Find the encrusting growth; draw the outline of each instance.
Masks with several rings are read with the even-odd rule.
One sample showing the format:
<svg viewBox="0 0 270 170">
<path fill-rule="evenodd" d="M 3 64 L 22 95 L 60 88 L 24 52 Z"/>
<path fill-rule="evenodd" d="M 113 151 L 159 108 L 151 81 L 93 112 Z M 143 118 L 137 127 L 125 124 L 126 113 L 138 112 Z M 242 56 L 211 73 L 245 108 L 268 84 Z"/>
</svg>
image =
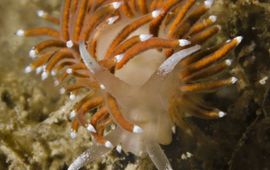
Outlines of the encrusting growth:
<svg viewBox="0 0 270 170">
<path fill-rule="evenodd" d="M 227 71 L 232 64 L 232 60 L 226 59 L 226 55 L 241 42 L 242 37 L 240 36 L 214 47 L 205 48 L 201 46 L 220 31 L 220 26 L 215 24 L 217 17 L 213 15 L 207 17 L 203 17 L 212 5 L 214 0 L 206 0 L 200 4 L 193 0 L 137 0 L 64 0 L 60 19 L 56 18 L 41 10 L 36 13 L 39 17 L 58 26 L 58 30 L 47 27 L 41 27 L 29 29 L 21 29 L 16 32 L 18 36 L 46 36 L 50 37 L 36 45 L 30 50 L 29 55 L 34 61 L 24 69 L 26 73 L 34 71 L 41 74 L 43 80 L 52 75 L 55 79 L 55 84 L 63 87 L 60 91 L 70 93 L 70 100 L 75 100 L 77 95 L 83 93 L 88 94 L 74 106 L 74 110 L 69 114 L 72 121 L 71 137 L 75 138 L 79 127 L 84 126 L 92 136 L 96 144 L 84 153 L 73 162 L 69 169 L 78 169 L 88 161 L 93 161 L 108 152 L 111 148 L 115 147 L 119 150 L 129 151 L 135 154 L 148 153 L 153 162 L 159 170 L 172 169 L 166 156 L 159 145 L 171 143 L 172 130 L 175 123 L 189 133 L 190 131 L 184 121 L 185 114 L 208 119 L 222 118 L 226 113 L 218 109 L 205 105 L 198 93 L 212 91 L 225 86 L 237 83 L 237 77 L 220 78 L 222 73 Z M 118 78 L 116 73 L 126 67 L 142 54 L 147 58 L 148 52 L 154 49 L 157 56 L 161 56 L 163 61 L 143 85 L 133 85 Z M 106 50 L 104 45 L 101 50 L 97 45 L 107 43 L 109 37 L 113 37 Z M 103 135 L 111 125 L 117 125 L 116 129 L 111 129 L 109 135 Z M 119 30 L 117 35 L 109 35 L 113 30 Z M 180 113 L 176 107 L 182 108 Z"/>
</svg>

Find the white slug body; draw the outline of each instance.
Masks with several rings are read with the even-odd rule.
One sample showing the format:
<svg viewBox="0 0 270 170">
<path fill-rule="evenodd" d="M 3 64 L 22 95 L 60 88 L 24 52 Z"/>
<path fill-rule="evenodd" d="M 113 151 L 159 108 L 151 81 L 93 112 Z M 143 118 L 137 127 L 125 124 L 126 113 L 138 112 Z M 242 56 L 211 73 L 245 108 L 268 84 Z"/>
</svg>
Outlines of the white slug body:
<svg viewBox="0 0 270 170">
<path fill-rule="evenodd" d="M 133 133 L 125 130 L 119 126 L 109 134 L 106 138 L 111 141 L 113 146 L 117 146 L 120 144 L 124 151 L 133 153 L 137 155 L 142 155 L 149 154 L 150 157 L 159 169 L 172 169 L 168 160 L 159 145 L 160 144 L 169 144 L 172 139 L 172 132 L 173 124 L 169 116 L 167 108 L 168 104 L 166 103 L 169 99 L 165 97 L 170 95 L 164 93 L 169 93 L 176 89 L 166 89 L 168 81 L 164 81 L 173 71 L 177 63 L 187 56 L 199 50 L 200 46 L 195 46 L 178 52 L 168 59 L 164 61 L 154 74 L 149 79 L 144 85 L 138 87 L 127 84 L 108 71 L 101 67 L 87 51 L 84 43 L 82 41 L 79 45 L 81 56 L 85 64 L 94 75 L 95 77 L 104 87 L 103 89 L 115 97 L 125 118 L 138 125 L 143 129 L 143 133 Z"/>
</svg>

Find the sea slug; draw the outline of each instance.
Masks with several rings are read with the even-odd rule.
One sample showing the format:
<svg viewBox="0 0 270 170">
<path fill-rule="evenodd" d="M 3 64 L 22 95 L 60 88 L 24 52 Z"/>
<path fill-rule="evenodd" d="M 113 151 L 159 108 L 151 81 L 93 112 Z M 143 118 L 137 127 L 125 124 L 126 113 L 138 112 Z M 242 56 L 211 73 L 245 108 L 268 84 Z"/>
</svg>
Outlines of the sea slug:
<svg viewBox="0 0 270 170">
<path fill-rule="evenodd" d="M 38 16 L 54 24 L 58 25 L 58 29 L 43 27 L 28 29 L 21 29 L 16 32 L 17 36 L 46 36 L 51 37 L 37 44 L 30 50 L 29 54 L 33 61 L 25 70 L 26 74 L 34 70 L 39 73 L 44 81 L 49 75 L 54 76 L 56 85 L 62 86 L 61 93 L 70 93 L 70 100 L 77 100 L 73 111 L 69 114 L 72 121 L 71 137 L 75 138 L 79 127 L 85 127 L 93 137 L 95 144 L 76 159 L 70 166 L 70 170 L 78 169 L 88 162 L 99 158 L 115 147 L 118 152 L 122 150 L 139 155 L 148 154 L 155 165 L 159 170 L 172 169 L 171 165 L 159 144 L 170 144 L 172 137 L 172 130 L 176 124 L 188 133 L 193 133 L 183 119 L 187 115 L 210 119 L 221 118 L 227 114 L 218 109 L 205 105 L 198 93 L 211 91 L 237 82 L 237 78 L 233 76 L 225 78 L 221 74 L 229 69 L 232 63 L 232 59 L 227 59 L 226 55 L 242 41 L 241 35 L 216 46 L 206 48 L 202 45 L 209 39 L 216 35 L 221 30 L 220 26 L 215 24 L 217 17 L 213 15 L 204 17 L 214 0 L 197 1 L 193 0 L 74 0 L 63 0 L 61 16 L 59 19 L 49 15 L 44 11 L 38 11 Z M 84 94 L 83 98 L 79 100 L 77 96 Z M 104 134 L 106 130 L 110 130 L 108 134 Z"/>
</svg>

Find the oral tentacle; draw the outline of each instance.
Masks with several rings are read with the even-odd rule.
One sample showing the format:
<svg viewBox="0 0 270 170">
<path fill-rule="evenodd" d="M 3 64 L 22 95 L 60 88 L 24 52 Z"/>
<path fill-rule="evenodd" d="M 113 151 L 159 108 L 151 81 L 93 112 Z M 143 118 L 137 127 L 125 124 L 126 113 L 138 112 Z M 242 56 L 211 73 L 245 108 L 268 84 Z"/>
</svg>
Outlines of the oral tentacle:
<svg viewBox="0 0 270 170">
<path fill-rule="evenodd" d="M 175 53 L 172 55 L 166 60 L 161 64 L 156 73 L 156 74 L 161 76 L 165 76 L 174 70 L 175 66 L 182 60 L 186 57 L 200 50 L 201 46 L 199 45 L 195 45 L 189 48 L 185 49 L 184 49 Z"/>
<path fill-rule="evenodd" d="M 69 170 L 78 170 L 86 164 L 90 162 L 97 160 L 108 153 L 111 149 L 106 147 L 102 145 L 97 145 L 93 144 L 89 149 L 84 152 L 72 162 L 68 169 Z"/>
<path fill-rule="evenodd" d="M 161 85 L 165 83 L 164 79 L 168 78 L 175 68 L 177 64 L 185 58 L 196 52 L 200 50 L 201 46 L 199 45 L 194 45 L 194 46 L 181 50 L 177 52 L 172 55 L 161 64 L 157 70 L 149 79 L 145 84 L 143 88 L 148 89 L 153 89 L 152 87 L 154 86 L 155 88 L 155 84 L 159 84 L 160 85 L 156 88 L 160 88 L 164 87 Z M 161 91 L 160 89 L 159 91 Z"/>
<path fill-rule="evenodd" d="M 167 157 L 162 149 L 158 143 L 153 141 L 148 141 L 146 148 L 148 154 L 150 158 L 153 162 L 157 168 L 159 170 L 173 170 Z"/>
<path fill-rule="evenodd" d="M 132 87 L 123 81 L 118 78 L 107 70 L 101 66 L 99 64 L 88 52 L 84 43 L 82 41 L 79 46 L 80 53 L 84 63 L 91 73 L 95 75 L 95 79 L 100 83 L 102 89 L 109 93 L 116 98 L 120 100 L 122 99 L 123 100 L 129 96 L 127 93 L 128 92 L 133 92 L 132 88 L 136 89 L 133 87 Z"/>
</svg>

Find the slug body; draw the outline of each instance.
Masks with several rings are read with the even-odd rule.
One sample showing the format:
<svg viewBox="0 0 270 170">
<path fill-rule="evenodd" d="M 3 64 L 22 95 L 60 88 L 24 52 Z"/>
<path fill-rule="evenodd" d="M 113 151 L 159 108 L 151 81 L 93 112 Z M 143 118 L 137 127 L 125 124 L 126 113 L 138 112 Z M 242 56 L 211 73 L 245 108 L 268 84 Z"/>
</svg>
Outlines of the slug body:
<svg viewBox="0 0 270 170">
<path fill-rule="evenodd" d="M 136 154 L 143 153 L 144 149 L 144 141 L 152 140 L 162 144 L 169 144 L 171 141 L 171 131 L 173 124 L 168 114 L 169 99 L 173 94 L 177 87 L 178 86 L 171 86 L 178 84 L 169 79 L 172 79 L 174 72 L 168 72 L 168 70 L 172 71 L 174 67 L 175 62 L 167 62 L 170 60 L 180 58 L 179 60 L 199 50 L 199 46 L 192 47 L 181 51 L 177 53 L 169 59 L 164 62 L 143 86 L 133 86 L 126 83 L 116 77 L 104 68 L 97 66 L 98 63 L 87 59 L 91 57 L 88 53 L 83 43 L 80 43 L 80 51 L 84 62 L 92 72 L 94 72 L 95 77 L 103 86 L 103 90 L 113 96 L 116 100 L 124 117 L 142 128 L 143 132 L 138 134 L 134 133 L 124 133 L 124 130 L 115 137 L 118 141 L 118 144 L 127 139 L 130 142 L 123 142 L 124 148 Z M 137 137 L 137 141 L 133 139 Z M 126 137 L 131 135 L 133 137 Z M 94 70 L 91 68 L 97 68 Z M 115 142 L 115 139 L 111 140 Z"/>
<path fill-rule="evenodd" d="M 75 138 L 79 127 L 86 127 L 96 143 L 81 155 L 70 165 L 69 170 L 79 169 L 87 162 L 96 160 L 115 147 L 119 151 L 131 152 L 139 156 L 148 154 L 159 170 L 173 169 L 159 144 L 170 144 L 172 137 L 172 128 L 177 125 L 187 132 L 192 133 L 184 120 L 185 115 L 189 115 L 209 119 L 225 117 L 225 112 L 206 105 L 199 97 L 198 93 L 212 91 L 236 83 L 238 78 L 232 76 L 225 79 L 222 73 L 227 72 L 232 63 L 232 59 L 226 59 L 226 55 L 241 42 L 242 37 L 237 37 L 212 48 L 202 48 L 203 43 L 219 32 L 221 26 L 215 25 L 216 17 L 212 15 L 207 18 L 203 16 L 213 4 L 213 0 L 206 0 L 201 3 L 196 4 L 195 0 L 174 0 L 162 1 L 156 0 L 150 1 L 140 0 L 136 1 L 118 0 L 113 1 L 107 0 L 64 0 L 60 19 L 55 18 L 44 12 L 38 12 L 39 16 L 59 26 L 59 30 L 45 27 L 17 31 L 17 36 L 48 36 L 52 39 L 43 41 L 31 49 L 28 55 L 35 60 L 24 71 L 28 73 L 34 70 L 41 74 L 43 81 L 50 75 L 54 76 L 56 84 L 62 86 L 61 92 L 68 92 L 72 101 L 82 94 L 86 95 L 82 99 L 78 100 L 70 114 L 72 121 L 71 137 Z M 88 114 L 92 115 L 90 119 L 85 118 Z M 108 128 L 110 133 L 105 135 Z M 117 128 L 110 128 L 115 124 Z"/>
</svg>

